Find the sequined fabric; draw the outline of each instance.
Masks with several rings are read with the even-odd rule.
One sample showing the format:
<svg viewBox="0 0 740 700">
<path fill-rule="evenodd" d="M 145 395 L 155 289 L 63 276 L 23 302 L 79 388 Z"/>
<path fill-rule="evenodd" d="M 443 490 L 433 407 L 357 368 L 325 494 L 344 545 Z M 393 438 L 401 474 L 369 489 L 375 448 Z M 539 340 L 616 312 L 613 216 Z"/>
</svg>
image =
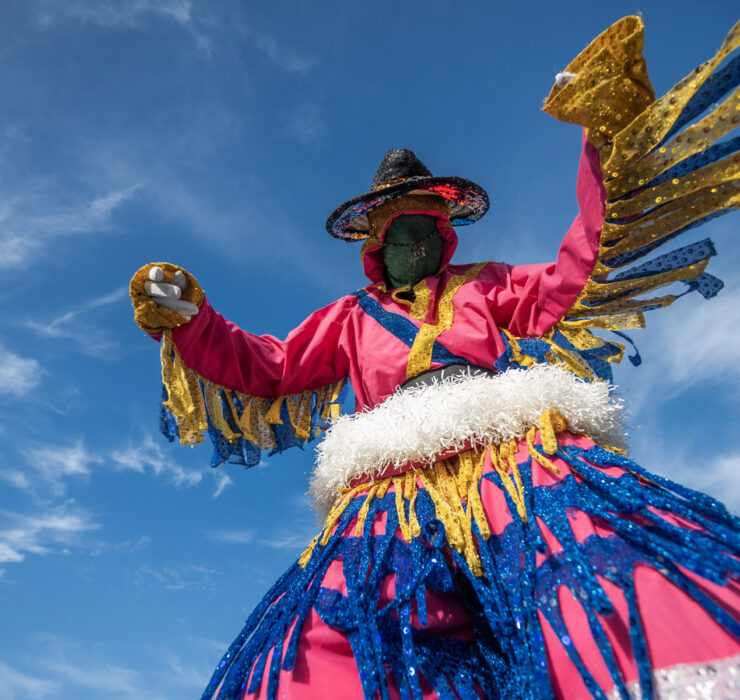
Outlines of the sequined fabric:
<svg viewBox="0 0 740 700">
<path fill-rule="evenodd" d="M 273 399 L 249 395 L 220 386 L 206 380 L 184 364 L 172 340 L 171 332 L 167 329 L 163 334 L 161 350 L 163 397 L 160 430 L 169 441 L 177 439 L 184 445 L 199 444 L 208 434 L 214 447 L 212 467 L 228 462 L 250 467 L 259 463 L 261 451 L 267 449 L 273 454 L 298 444 L 303 445 L 322 434 L 328 426 L 330 419 L 338 417 L 344 380 L 323 387 Z"/>
<path fill-rule="evenodd" d="M 709 662 L 681 664 L 654 671 L 655 698 L 660 700 L 736 700 L 740 695 L 740 655 L 729 658 Z M 644 700 L 639 685 L 631 683 L 627 685 L 630 700 Z M 618 700 L 621 696 L 614 690 L 607 694 L 608 700 Z"/>
<path fill-rule="evenodd" d="M 179 267 L 169 263 L 159 262 L 146 264 L 134 274 L 130 282 L 129 291 L 132 304 L 134 308 L 134 319 L 140 329 L 147 333 L 154 335 L 160 334 L 166 329 L 174 328 L 187 322 L 181 315 L 174 311 L 156 304 L 145 291 L 144 286 L 149 279 L 148 275 L 151 268 L 155 266 L 160 267 L 170 280 L 176 271 L 180 271 L 185 274 L 188 284 L 182 295 L 182 300 L 201 306 L 205 297 L 204 293 L 197 281 L 191 274 Z"/>
<path fill-rule="evenodd" d="M 509 344 L 521 367 L 540 361 L 562 362 L 583 379 L 612 377 L 606 362 L 620 362 L 625 348 L 624 343 L 606 340 L 591 332 L 600 329 L 620 331 L 644 327 L 643 312 L 668 306 L 683 294 L 667 294 L 646 299 L 644 295 L 679 281 L 708 299 L 717 294 L 723 283 L 704 271 L 716 250 L 709 239 L 686 245 L 642 264 L 633 264 L 687 231 L 740 206 L 740 137 L 723 141 L 740 123 L 740 56 L 735 55 L 740 44 L 740 22 L 732 30 L 715 56 L 700 66 L 656 101 L 642 54 L 644 28 L 640 17 L 625 17 L 596 38 L 566 69 L 578 76 L 564 88 L 554 86 L 543 109 L 559 119 L 585 126 L 589 140 L 600 149 L 600 159 L 607 200 L 597 261 L 590 278 L 572 307 L 554 328 L 535 342 L 510 336 Z M 705 112 L 703 119 L 688 125 Z"/>
<path fill-rule="evenodd" d="M 267 594 L 221 661 L 202 699 L 237 700 L 258 693 L 269 700 L 278 697 L 302 653 L 302 627 L 314 610 L 324 624 L 349 639 L 365 698 L 389 698 L 389 685 L 405 698 L 422 698 L 421 687 L 431 687 L 439 698 L 626 698 L 638 688 L 642 698 L 654 697 L 684 679 L 694 689 L 701 674 L 691 676 L 687 669 L 653 669 L 649 651 L 659 601 L 641 598 L 640 572 L 650 568 L 667 592 L 697 603 L 712 619 L 704 628 L 706 644 L 712 639 L 708 624 L 740 638 L 740 613 L 708 593 L 740 576 L 740 523 L 717 501 L 648 472 L 624 456 L 561 432 L 545 436 L 537 430 L 514 446 L 497 446 L 495 458 L 475 453 L 442 463 L 426 473 L 410 472 L 341 493 L 325 527 L 304 555 Z M 431 631 L 430 606 L 440 593 L 464 608 L 469 631 L 463 634 L 455 622 L 448 631 L 437 622 Z M 558 687 L 555 663 L 572 666 L 580 687 Z M 341 585 L 330 583 L 329 570 L 341 571 Z M 556 416 L 547 417 L 552 431 L 561 427 Z M 392 579 L 394 595 L 386 598 L 387 581 Z M 624 659 L 623 644 L 634 662 Z"/>
</svg>

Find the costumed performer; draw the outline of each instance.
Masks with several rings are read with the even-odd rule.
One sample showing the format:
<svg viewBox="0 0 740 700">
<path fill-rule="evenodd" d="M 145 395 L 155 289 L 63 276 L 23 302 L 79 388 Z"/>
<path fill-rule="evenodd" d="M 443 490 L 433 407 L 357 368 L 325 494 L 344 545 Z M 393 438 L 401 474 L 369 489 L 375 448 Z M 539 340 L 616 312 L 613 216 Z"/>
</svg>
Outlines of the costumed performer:
<svg viewBox="0 0 740 700">
<path fill-rule="evenodd" d="M 626 346 L 593 333 L 643 327 L 643 311 L 670 305 L 677 295 L 644 298 L 653 289 L 680 281 L 709 299 L 722 284 L 704 271 L 715 249 L 707 238 L 652 257 L 654 250 L 703 222 L 739 206 L 740 136 L 725 140 L 740 120 L 740 24 L 734 28 L 717 54 L 656 101 L 642 55 L 643 25 L 638 17 L 626 17 L 602 33 L 561 73 L 544 106 L 547 113 L 585 128 L 577 186 L 579 212 L 552 264 L 515 266 L 494 262 L 452 265 L 457 238 L 453 227 L 480 220 L 490 205 L 484 189 L 463 178 L 434 176 L 408 148 L 387 153 L 369 190 L 339 207 L 326 222 L 329 234 L 348 241 L 364 240 L 361 261 L 371 283 L 312 314 L 283 340 L 246 333 L 214 311 L 191 274 L 163 262 L 144 266 L 132 279 L 131 290 L 138 326 L 161 339 L 165 396 L 162 426 L 166 436 L 193 445 L 207 433 L 215 444 L 215 463 L 257 464 L 261 448 L 276 451 L 308 442 L 326 429 L 310 488 L 325 519 L 324 528 L 258 605 L 214 672 L 203 699 L 282 698 L 724 698 L 740 696 L 740 523 L 718 501 L 643 469 L 626 455 L 621 402 L 611 394 L 609 362 L 620 361 Z M 356 397 L 357 413 L 338 417 L 340 388 L 348 377 Z"/>
</svg>

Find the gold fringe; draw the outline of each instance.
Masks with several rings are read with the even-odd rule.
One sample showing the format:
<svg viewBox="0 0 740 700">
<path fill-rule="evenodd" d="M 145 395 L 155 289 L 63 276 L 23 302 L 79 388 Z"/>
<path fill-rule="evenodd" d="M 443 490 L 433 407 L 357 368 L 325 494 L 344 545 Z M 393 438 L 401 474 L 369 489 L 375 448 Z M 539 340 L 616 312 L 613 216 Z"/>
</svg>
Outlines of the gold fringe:
<svg viewBox="0 0 740 700">
<path fill-rule="evenodd" d="M 164 330 L 161 349 L 162 377 L 168 396 L 163 405 L 177 420 L 181 444 L 192 445 L 202 442 L 207 431 L 209 417 L 214 427 L 222 433 L 225 439 L 233 443 L 242 437 L 260 449 L 272 449 L 276 447 L 272 426 L 282 424 L 281 409 L 285 403 L 292 428 L 299 439 L 308 440 L 311 436 L 312 417 L 315 412 L 325 420 L 336 420 L 342 407 L 337 403 L 344 380 L 294 395 L 282 396 L 273 399 L 249 395 L 234 391 L 205 380 L 184 364 L 174 344 L 170 330 Z M 313 437 L 324 431 L 317 424 Z M 239 402 L 243 408 L 240 414 L 235 402 Z"/>
<path fill-rule="evenodd" d="M 476 278 L 488 263 L 481 263 L 474 265 L 462 274 L 452 276 L 449 280 L 446 287 L 439 297 L 435 319 L 434 323 L 424 323 L 418 331 L 411 348 L 407 365 L 407 379 L 412 378 L 429 369 L 431 365 L 433 348 L 436 339 L 443 332 L 451 328 L 454 316 L 453 299 L 458 290 L 468 281 Z"/>
<path fill-rule="evenodd" d="M 519 443 L 516 439 L 500 444 L 473 448 L 419 470 L 409 470 L 403 474 L 388 477 L 349 488 L 340 489 L 338 497 L 328 515 L 322 532 L 314 538 L 299 560 L 300 565 L 305 567 L 316 547 L 328 544 L 336 526 L 352 500 L 360 494 L 366 492 L 353 529 L 354 536 L 360 537 L 371 524 L 367 520 L 372 502 L 375 498 L 383 498 L 392 485 L 394 492 L 394 503 L 402 538 L 408 542 L 422 533 L 414 505 L 420 488 L 426 489 L 435 507 L 435 516 L 445 525 L 447 543 L 463 556 L 476 576 L 484 575 L 472 524 L 476 524 L 480 537 L 487 540 L 492 533 L 482 504 L 480 486 L 486 459 L 490 459 L 493 468 L 500 478 L 502 486 L 511 498 L 520 518 L 527 522 L 526 498 L 524 486 L 516 459 Z M 535 432 L 539 430 L 545 454 L 554 454 L 558 451 L 557 434 L 570 430 L 566 420 L 558 411 L 550 409 L 541 415 L 536 426 L 531 426 L 524 438 L 530 456 L 539 464 L 557 476 L 562 471 L 534 446 Z"/>
<path fill-rule="evenodd" d="M 706 270 L 708 259 L 677 269 L 624 280 L 609 280 L 609 275 L 618 267 L 627 267 L 686 227 L 712 214 L 732 208 L 740 208 L 740 164 L 735 153 L 690 172 L 650 187 L 650 182 L 674 166 L 707 149 L 735 129 L 740 122 L 740 87 L 696 123 L 685 126 L 661 144 L 689 102 L 703 87 L 728 55 L 740 48 L 740 21 L 733 27 L 716 55 L 693 71 L 656 102 L 642 55 L 644 25 L 638 17 L 626 17 L 613 24 L 573 60 L 567 69 L 578 76 L 562 89 L 554 85 L 543 109 L 560 120 L 586 126 L 589 140 L 600 150 L 600 163 L 608 199 L 597 260 L 588 282 L 561 322 L 541 339 L 551 347 L 545 359 L 564 365 L 578 376 L 590 380 L 596 376 L 577 353 L 558 345 L 554 338 L 560 331 L 577 350 L 611 347 L 620 349 L 604 359 L 619 363 L 624 347 L 592 334 L 593 329 L 616 330 L 644 327 L 643 309 L 670 306 L 678 296 L 669 294 L 649 299 L 639 298 L 661 287 L 680 281 L 692 281 Z M 514 361 L 526 367 L 536 361 L 522 354 L 517 343 L 509 338 Z M 630 263 L 616 265 L 611 261 L 631 252 Z"/>
</svg>

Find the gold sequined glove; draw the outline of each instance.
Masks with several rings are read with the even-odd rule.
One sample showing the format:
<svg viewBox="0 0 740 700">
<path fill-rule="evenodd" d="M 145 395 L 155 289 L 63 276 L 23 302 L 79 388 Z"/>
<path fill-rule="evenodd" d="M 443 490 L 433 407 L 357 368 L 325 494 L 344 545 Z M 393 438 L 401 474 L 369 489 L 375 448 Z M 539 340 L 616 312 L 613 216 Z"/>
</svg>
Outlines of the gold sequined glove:
<svg viewBox="0 0 740 700">
<path fill-rule="evenodd" d="M 544 105 L 544 111 L 562 121 L 578 124 L 587 128 L 589 141 L 598 147 L 613 139 L 614 135 L 621 131 L 655 99 L 654 91 L 649 79 L 645 60 L 642 54 L 644 39 L 644 27 L 641 17 L 629 16 L 619 20 L 596 38 L 560 73 Z"/>
<path fill-rule="evenodd" d="M 186 323 L 197 313 L 205 297 L 204 293 L 197 281 L 191 274 L 179 267 L 168 263 L 149 263 L 136 272 L 130 281 L 130 294 L 134 310 L 134 318 L 138 326 L 144 331 L 150 334 L 157 334 L 163 331 Z"/>
</svg>

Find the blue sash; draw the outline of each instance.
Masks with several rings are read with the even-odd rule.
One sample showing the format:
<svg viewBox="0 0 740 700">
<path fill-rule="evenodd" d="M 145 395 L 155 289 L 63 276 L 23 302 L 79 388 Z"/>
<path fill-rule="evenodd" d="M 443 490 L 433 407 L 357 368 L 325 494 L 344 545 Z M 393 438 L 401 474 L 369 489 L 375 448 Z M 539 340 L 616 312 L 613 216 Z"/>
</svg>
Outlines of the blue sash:
<svg viewBox="0 0 740 700">
<path fill-rule="evenodd" d="M 418 333 L 419 329 L 414 323 L 404 316 L 385 310 L 378 301 L 371 297 L 363 288 L 352 293 L 358 298 L 360 307 L 386 330 L 409 347 L 411 347 Z M 470 365 L 469 360 L 454 354 L 435 340 L 432 352 L 432 362 L 443 365 L 458 364 Z"/>
</svg>

